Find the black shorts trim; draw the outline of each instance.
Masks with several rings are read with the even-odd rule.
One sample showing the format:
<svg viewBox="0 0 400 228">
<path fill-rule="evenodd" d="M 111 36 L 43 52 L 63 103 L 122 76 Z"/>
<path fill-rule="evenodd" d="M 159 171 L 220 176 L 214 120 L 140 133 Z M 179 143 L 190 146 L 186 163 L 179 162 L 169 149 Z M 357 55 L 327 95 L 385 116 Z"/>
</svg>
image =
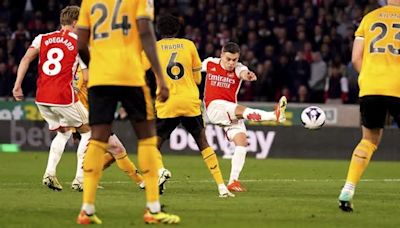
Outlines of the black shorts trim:
<svg viewBox="0 0 400 228">
<path fill-rule="evenodd" d="M 201 132 L 204 128 L 204 121 L 202 115 L 198 115 L 200 116 L 191 117 L 187 117 L 165 118 L 163 119 L 157 118 L 157 124 L 156 122 L 157 130 L 157 136 L 165 140 L 169 139 L 172 132 L 180 123 L 195 139 L 199 137 Z"/>
<path fill-rule="evenodd" d="M 364 96 L 360 98 L 360 107 L 361 121 L 363 126 L 369 129 L 373 129 L 384 128 L 385 124 L 388 114 L 392 116 L 398 125 L 399 127 L 400 119 L 400 98 L 396 97 L 377 95 L 367 95 L 369 96 Z"/>
<path fill-rule="evenodd" d="M 118 86 L 93 86 L 88 89 L 89 113 L 89 125 L 104 124 L 110 124 L 113 120 L 118 103 L 119 101 L 126 111 L 130 120 L 139 122 L 146 120 L 151 120 L 155 118 L 153 104 L 150 93 L 150 91 L 146 86 L 140 87 Z"/>
</svg>

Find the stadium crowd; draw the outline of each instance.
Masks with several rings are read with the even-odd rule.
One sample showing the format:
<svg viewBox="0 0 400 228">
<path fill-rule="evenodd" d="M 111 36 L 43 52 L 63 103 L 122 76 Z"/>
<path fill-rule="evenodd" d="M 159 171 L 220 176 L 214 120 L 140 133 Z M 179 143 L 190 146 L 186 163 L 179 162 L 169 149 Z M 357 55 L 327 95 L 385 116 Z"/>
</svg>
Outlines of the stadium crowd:
<svg viewBox="0 0 400 228">
<path fill-rule="evenodd" d="M 241 62 L 250 67 L 258 77 L 258 82 L 244 82 L 237 98 L 242 101 L 277 101 L 282 94 L 291 102 L 338 103 L 357 103 L 358 99 L 357 73 L 351 65 L 351 54 L 354 32 L 364 15 L 384 4 L 384 0 L 257 0 L 195 0 L 155 0 L 156 15 L 170 13 L 179 17 L 184 25 L 179 35 L 194 41 L 202 59 L 219 56 L 221 46 L 230 40 L 240 44 L 242 55 Z M 23 0 L 19 1 L 3 0 L 0 3 L 0 97 L 11 99 L 13 85 L 15 81 L 18 63 L 36 35 L 55 30 L 59 25 L 59 11 L 67 5 L 80 5 L 81 0 Z M 32 64 L 23 84 L 23 89 L 26 97 L 34 97 L 36 88 L 37 64 Z"/>
</svg>

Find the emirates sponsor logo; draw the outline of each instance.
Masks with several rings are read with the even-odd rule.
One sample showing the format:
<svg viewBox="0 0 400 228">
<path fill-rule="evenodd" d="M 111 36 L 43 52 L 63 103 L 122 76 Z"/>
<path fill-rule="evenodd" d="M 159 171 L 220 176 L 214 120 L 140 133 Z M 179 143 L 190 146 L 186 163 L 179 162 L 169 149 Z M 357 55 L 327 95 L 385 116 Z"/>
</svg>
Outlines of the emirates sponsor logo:
<svg viewBox="0 0 400 228">
<path fill-rule="evenodd" d="M 210 85 L 213 86 L 224 88 L 230 88 L 232 84 L 235 84 L 236 82 L 236 80 L 225 76 L 220 75 L 208 74 L 206 79 L 210 81 Z"/>
</svg>

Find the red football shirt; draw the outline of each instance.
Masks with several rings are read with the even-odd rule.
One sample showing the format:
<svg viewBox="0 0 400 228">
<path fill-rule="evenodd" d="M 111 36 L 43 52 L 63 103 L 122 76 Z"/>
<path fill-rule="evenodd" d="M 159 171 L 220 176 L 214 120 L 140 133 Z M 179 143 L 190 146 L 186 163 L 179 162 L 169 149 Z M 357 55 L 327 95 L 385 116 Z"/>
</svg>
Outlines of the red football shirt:
<svg viewBox="0 0 400 228">
<path fill-rule="evenodd" d="M 50 33 L 38 35 L 32 43 L 31 48 L 39 49 L 39 58 L 37 86 L 36 99 L 36 103 L 45 105 L 60 106 L 68 106 L 78 101 L 77 97 L 73 89 L 72 82 L 76 69 L 78 61 L 77 39 L 77 35 L 67 30 L 61 30 Z"/>
<path fill-rule="evenodd" d="M 244 70 L 248 70 L 248 68 L 240 63 L 235 67 L 235 71 L 230 72 L 226 70 L 221 66 L 220 62 L 220 58 L 208 58 L 203 61 L 202 66 L 202 71 L 206 71 L 207 75 L 206 76 L 204 96 L 204 101 L 207 108 L 209 103 L 214 100 L 223 100 L 235 103 L 237 103 L 237 95 L 239 91 L 242 80 L 239 77 L 240 72 Z"/>
</svg>

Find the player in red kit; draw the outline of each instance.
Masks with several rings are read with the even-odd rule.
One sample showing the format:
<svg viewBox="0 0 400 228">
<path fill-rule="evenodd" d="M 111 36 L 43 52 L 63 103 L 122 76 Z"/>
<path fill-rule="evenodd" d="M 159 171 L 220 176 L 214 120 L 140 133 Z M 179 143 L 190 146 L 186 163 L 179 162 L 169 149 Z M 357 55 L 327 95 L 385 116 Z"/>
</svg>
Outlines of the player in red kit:
<svg viewBox="0 0 400 228">
<path fill-rule="evenodd" d="M 202 71 L 207 71 L 204 96 L 204 101 L 208 118 L 211 123 L 223 126 L 227 138 L 235 144 L 235 148 L 231 163 L 231 173 L 227 188 L 231 191 L 242 192 L 246 191 L 239 181 L 239 176 L 244 166 L 248 143 L 247 140 L 246 128 L 243 119 L 254 121 L 276 121 L 282 124 L 286 119 L 285 112 L 287 104 L 286 97 L 282 96 L 275 111 L 269 112 L 257 109 L 254 109 L 237 104 L 237 94 L 239 91 L 242 80 L 253 81 L 257 79 L 256 75 L 245 66 L 238 62 L 240 55 L 240 47 L 235 43 L 229 42 L 222 47 L 221 58 L 208 58 L 203 61 L 202 66 Z"/>
<path fill-rule="evenodd" d="M 77 35 L 72 32 L 79 16 L 79 7 L 75 6 L 68 6 L 61 11 L 60 17 L 61 29 L 50 33 L 38 35 L 33 41 L 30 47 L 22 59 L 18 68 L 17 77 L 13 91 L 14 98 L 18 101 L 23 99 L 23 93 L 21 85 L 30 63 L 39 55 L 37 88 L 35 101 L 42 116 L 48 124 L 51 131 L 57 131 L 57 134 L 51 143 L 46 171 L 43 177 L 43 184 L 54 190 L 61 191 L 62 187 L 56 176 L 56 168 L 60 160 L 66 144 L 72 133 L 71 127 L 76 127 L 82 136 L 77 153 L 78 161 L 76 178 L 83 178 L 82 164 L 84 152 L 90 136 L 90 130 L 88 126 L 88 113 L 82 104 L 78 99 L 73 89 L 72 82 L 78 63 Z"/>
</svg>

